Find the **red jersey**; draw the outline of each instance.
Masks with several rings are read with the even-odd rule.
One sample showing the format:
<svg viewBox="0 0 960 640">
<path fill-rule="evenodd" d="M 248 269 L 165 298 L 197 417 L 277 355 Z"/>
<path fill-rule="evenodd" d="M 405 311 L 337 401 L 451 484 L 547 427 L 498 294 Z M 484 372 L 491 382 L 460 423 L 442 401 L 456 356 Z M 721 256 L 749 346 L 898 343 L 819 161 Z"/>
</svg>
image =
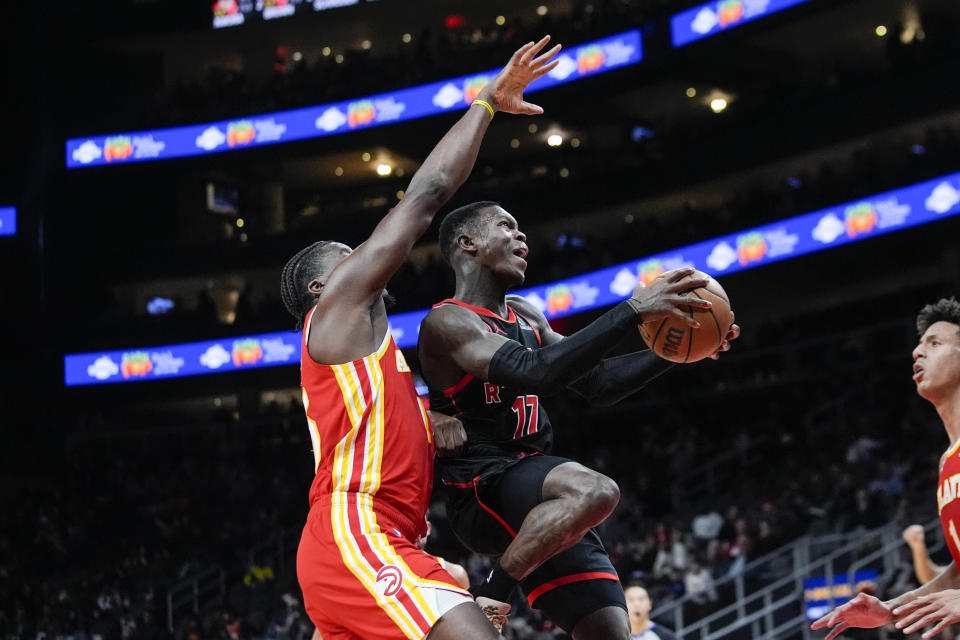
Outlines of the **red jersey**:
<svg viewBox="0 0 960 640">
<path fill-rule="evenodd" d="M 368 356 L 343 364 L 329 365 L 316 363 L 309 355 L 307 344 L 314 309 L 307 315 L 302 340 L 301 372 L 303 401 L 314 454 L 316 474 L 309 493 L 310 505 L 337 492 L 372 495 L 374 510 L 387 509 L 395 516 L 403 516 L 412 532 L 425 533 L 425 517 L 432 489 L 434 451 L 431 426 L 425 408 L 416 393 L 410 369 L 388 330 L 379 348 Z"/>
<path fill-rule="evenodd" d="M 941 460 L 939 480 L 937 492 L 938 507 L 944 536 L 954 562 L 960 567 L 960 442 L 957 442 L 946 452 Z"/>
</svg>

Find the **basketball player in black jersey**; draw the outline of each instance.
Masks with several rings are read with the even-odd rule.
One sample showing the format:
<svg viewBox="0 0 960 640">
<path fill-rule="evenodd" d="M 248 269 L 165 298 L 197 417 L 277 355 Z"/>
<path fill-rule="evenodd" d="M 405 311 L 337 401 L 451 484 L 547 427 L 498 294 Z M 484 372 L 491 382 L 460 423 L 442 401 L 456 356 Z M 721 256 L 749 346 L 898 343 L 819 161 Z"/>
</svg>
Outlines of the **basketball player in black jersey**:
<svg viewBox="0 0 960 640">
<path fill-rule="evenodd" d="M 440 227 L 440 250 L 456 272 L 456 296 L 437 304 L 422 323 L 418 348 L 422 371 L 430 389 L 431 409 L 457 416 L 465 429 L 463 450 L 457 458 L 439 459 L 437 467 L 452 496 L 448 509 L 452 528 L 467 548 L 500 558 L 485 583 L 473 591 L 476 597 L 504 601 L 518 583 L 532 607 L 539 609 L 577 640 L 630 640 L 630 628 L 624 595 L 615 571 L 593 527 L 605 520 L 620 499 L 615 481 L 576 462 L 550 455 L 553 431 L 540 397 L 570 389 L 601 405 L 614 404 L 673 366 L 647 351 L 603 360 L 603 355 L 640 323 L 673 314 L 694 326 L 698 325 L 680 307 L 710 308 L 708 302 L 679 295 L 707 283 L 697 278 L 681 282 L 693 269 L 676 269 L 646 287 L 637 287 L 632 296 L 574 335 L 565 338 L 552 330 L 541 312 L 521 298 L 505 295 L 525 279 L 527 246 L 514 218 L 494 202 L 478 202 L 450 212 Z M 734 339 L 740 331 L 736 325 L 727 340 Z"/>
</svg>

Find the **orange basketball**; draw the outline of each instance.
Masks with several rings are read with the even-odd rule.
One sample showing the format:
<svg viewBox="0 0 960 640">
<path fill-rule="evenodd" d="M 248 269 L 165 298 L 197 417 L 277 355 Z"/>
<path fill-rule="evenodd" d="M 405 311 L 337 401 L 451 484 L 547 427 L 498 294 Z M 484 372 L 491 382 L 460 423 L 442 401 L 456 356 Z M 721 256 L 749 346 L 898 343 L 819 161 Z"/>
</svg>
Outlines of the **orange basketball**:
<svg viewBox="0 0 960 640">
<path fill-rule="evenodd" d="M 700 322 L 700 327 L 696 329 L 672 315 L 639 326 L 640 335 L 646 344 L 659 356 L 672 362 L 683 363 L 695 362 L 710 356 L 716 352 L 733 324 L 733 314 L 727 294 L 716 280 L 704 273 L 697 271 L 684 279 L 705 278 L 709 280 L 707 286 L 682 292 L 683 296 L 693 296 L 710 301 L 713 306 L 709 309 L 682 309 Z"/>
</svg>

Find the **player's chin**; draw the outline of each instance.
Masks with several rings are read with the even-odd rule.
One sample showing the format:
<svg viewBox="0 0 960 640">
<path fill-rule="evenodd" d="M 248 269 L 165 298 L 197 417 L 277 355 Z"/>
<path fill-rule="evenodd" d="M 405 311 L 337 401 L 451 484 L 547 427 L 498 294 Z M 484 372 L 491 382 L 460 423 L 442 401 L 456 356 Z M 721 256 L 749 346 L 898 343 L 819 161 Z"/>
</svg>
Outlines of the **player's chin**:
<svg viewBox="0 0 960 640">
<path fill-rule="evenodd" d="M 382 296 L 385 308 L 388 310 L 396 306 L 397 302 L 396 298 L 390 294 L 387 290 L 384 289 Z"/>
<path fill-rule="evenodd" d="M 508 275 L 510 283 L 510 288 L 515 288 L 520 286 L 524 284 L 525 278 L 525 268 L 521 269 L 512 270 Z"/>
</svg>

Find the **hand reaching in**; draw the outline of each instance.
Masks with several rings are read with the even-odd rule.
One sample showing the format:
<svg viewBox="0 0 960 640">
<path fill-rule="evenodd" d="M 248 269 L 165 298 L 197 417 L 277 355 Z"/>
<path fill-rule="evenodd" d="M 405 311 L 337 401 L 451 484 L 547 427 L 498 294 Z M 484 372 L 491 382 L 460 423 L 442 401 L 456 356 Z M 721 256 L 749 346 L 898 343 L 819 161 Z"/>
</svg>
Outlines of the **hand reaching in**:
<svg viewBox="0 0 960 640">
<path fill-rule="evenodd" d="M 546 45 L 550 39 L 549 34 L 536 43 L 531 42 L 518 49 L 507 64 L 492 81 L 483 87 L 477 97 L 489 103 L 494 109 L 509 113 L 531 115 L 543 114 L 543 110 L 540 106 L 524 101 L 523 93 L 530 83 L 554 69 L 559 64 L 559 59 L 551 60 L 561 49 L 561 45 L 556 45 L 539 57 L 535 57 Z"/>
</svg>

